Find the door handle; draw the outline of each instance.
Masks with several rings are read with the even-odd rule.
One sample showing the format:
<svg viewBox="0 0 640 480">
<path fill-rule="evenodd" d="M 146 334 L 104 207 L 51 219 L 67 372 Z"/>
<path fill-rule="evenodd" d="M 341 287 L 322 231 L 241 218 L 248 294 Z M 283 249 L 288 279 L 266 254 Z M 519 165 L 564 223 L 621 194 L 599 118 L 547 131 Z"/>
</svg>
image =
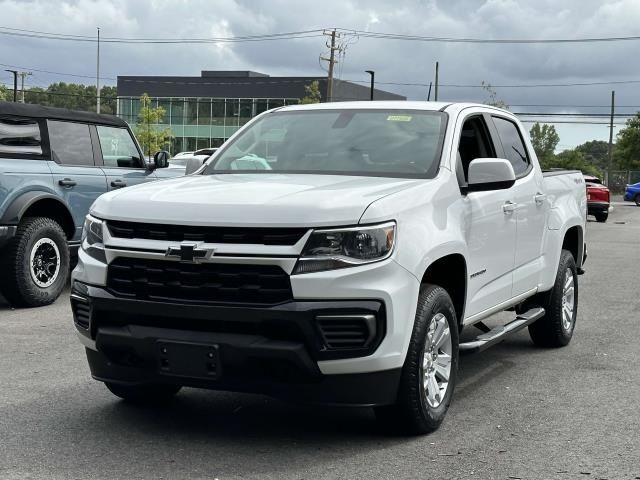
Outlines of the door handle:
<svg viewBox="0 0 640 480">
<path fill-rule="evenodd" d="M 111 182 L 111 187 L 116 188 L 122 188 L 127 186 L 127 184 L 123 181 L 119 179 Z"/>
<path fill-rule="evenodd" d="M 542 205 L 544 201 L 546 198 L 546 194 L 538 192 L 534 197 L 535 203 L 538 205 Z"/>
<path fill-rule="evenodd" d="M 517 208 L 517 204 L 513 202 L 510 201 L 506 201 L 503 205 L 503 211 L 505 215 L 509 215 L 513 213 Z"/>
<path fill-rule="evenodd" d="M 58 184 L 61 186 L 66 187 L 72 187 L 77 185 L 76 181 L 73 180 L 69 178 L 66 178 L 59 180 Z"/>
</svg>

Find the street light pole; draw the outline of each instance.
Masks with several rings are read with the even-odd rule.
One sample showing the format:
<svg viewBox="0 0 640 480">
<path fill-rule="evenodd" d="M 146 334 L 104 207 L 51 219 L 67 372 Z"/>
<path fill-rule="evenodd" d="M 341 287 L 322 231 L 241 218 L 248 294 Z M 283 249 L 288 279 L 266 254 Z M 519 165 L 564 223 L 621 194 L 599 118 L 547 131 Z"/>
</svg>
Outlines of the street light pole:
<svg viewBox="0 0 640 480">
<path fill-rule="evenodd" d="M 369 70 L 364 71 L 369 74 L 371 79 L 370 84 L 370 100 L 373 101 L 374 97 L 374 93 L 375 75 L 375 71 Z"/>
<path fill-rule="evenodd" d="M 100 113 L 101 100 L 100 97 L 100 29 L 98 26 L 97 31 L 97 53 L 96 86 L 97 90 L 96 105 L 96 113 Z"/>
<path fill-rule="evenodd" d="M 12 73 L 14 77 L 14 88 L 13 101 L 14 103 L 17 102 L 17 81 L 18 71 L 16 70 L 10 70 L 8 69 L 4 71 L 6 71 Z"/>
</svg>

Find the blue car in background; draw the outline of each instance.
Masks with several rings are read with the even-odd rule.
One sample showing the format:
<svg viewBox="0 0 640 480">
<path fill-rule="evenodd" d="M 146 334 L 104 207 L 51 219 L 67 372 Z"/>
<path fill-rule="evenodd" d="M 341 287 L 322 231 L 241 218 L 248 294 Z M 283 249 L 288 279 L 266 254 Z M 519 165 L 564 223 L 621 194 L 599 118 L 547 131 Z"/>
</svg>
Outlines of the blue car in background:
<svg viewBox="0 0 640 480">
<path fill-rule="evenodd" d="M 153 161 L 147 162 L 135 138 L 126 122 L 114 116 L 24 104 L 0 102 L 0 292 L 14 306 L 37 306 L 49 304 L 58 297 L 67 282 L 71 261 L 80 244 L 84 221 L 90 207 L 98 196 L 108 191 L 157 179 L 184 175 L 184 169 L 168 169 L 168 152 L 157 152 Z"/>
<path fill-rule="evenodd" d="M 634 201 L 637 206 L 640 206 L 640 182 L 634 184 L 626 185 L 625 189 L 624 200 L 627 201 Z"/>
</svg>

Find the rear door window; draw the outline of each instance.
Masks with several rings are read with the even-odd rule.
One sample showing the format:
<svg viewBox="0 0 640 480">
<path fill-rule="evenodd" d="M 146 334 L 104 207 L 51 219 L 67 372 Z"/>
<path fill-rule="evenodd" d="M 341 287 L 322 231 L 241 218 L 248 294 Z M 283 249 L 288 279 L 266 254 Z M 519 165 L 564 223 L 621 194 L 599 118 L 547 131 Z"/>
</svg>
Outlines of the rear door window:
<svg viewBox="0 0 640 480">
<path fill-rule="evenodd" d="M 93 150 L 90 135 L 89 126 L 86 124 L 48 120 L 47 122 L 52 159 L 57 163 L 64 165 L 94 166 Z"/>
<path fill-rule="evenodd" d="M 102 152 L 104 167 L 139 168 L 143 167 L 140 157 L 140 154 L 128 130 L 124 128 L 101 126 L 96 126 Z"/>
<path fill-rule="evenodd" d="M 24 156 L 27 157 L 39 157 L 43 155 L 40 127 L 38 123 L 32 119 L 17 117 L 0 118 L 0 157 Z"/>
<path fill-rule="evenodd" d="M 529 170 L 530 164 L 530 160 L 522 138 L 518 128 L 515 123 L 500 117 L 493 117 L 493 121 L 496 128 L 503 147 L 505 157 L 512 164 L 516 177 L 524 175 Z"/>
</svg>

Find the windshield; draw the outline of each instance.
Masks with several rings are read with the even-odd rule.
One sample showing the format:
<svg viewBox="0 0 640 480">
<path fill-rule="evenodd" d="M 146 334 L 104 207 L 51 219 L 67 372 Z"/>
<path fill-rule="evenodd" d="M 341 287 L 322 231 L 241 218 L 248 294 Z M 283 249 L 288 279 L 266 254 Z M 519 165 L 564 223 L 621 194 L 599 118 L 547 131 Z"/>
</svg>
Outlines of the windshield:
<svg viewBox="0 0 640 480">
<path fill-rule="evenodd" d="M 268 114 L 259 119 L 230 143 L 224 149 L 205 170 L 203 174 L 228 173 L 262 173 L 275 172 L 390 176 L 431 178 L 437 173 L 447 117 L 445 113 L 413 110 L 340 109 L 334 110 L 281 111 Z"/>
</svg>

